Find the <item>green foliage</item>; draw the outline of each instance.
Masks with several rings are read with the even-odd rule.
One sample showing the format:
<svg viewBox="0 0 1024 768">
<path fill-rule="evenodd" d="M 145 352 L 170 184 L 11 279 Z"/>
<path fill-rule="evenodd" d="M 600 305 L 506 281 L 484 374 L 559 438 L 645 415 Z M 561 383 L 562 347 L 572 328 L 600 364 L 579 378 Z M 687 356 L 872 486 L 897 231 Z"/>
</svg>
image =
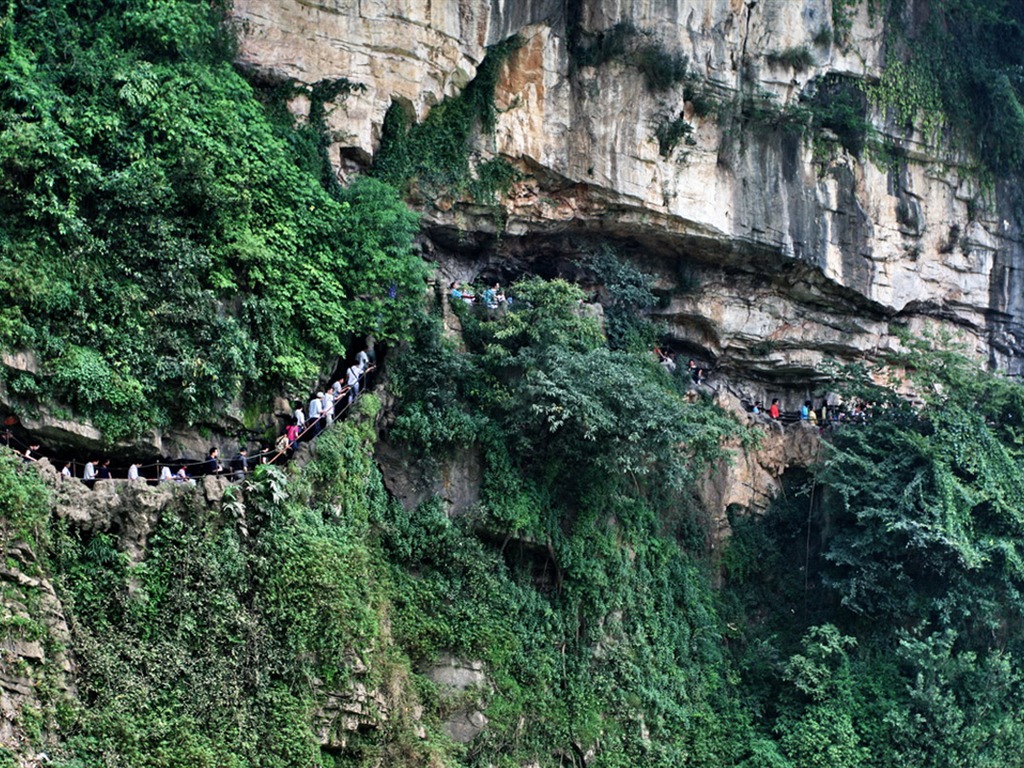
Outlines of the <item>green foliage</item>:
<svg viewBox="0 0 1024 768">
<path fill-rule="evenodd" d="M 688 58 L 680 52 L 670 50 L 649 31 L 640 29 L 626 19 L 605 30 L 594 33 L 582 32 L 579 27 L 575 27 L 571 46 L 571 63 L 573 67 L 599 67 L 613 61 L 619 61 L 638 70 L 642 75 L 647 89 L 652 93 L 659 93 L 692 79 Z"/>
<path fill-rule="evenodd" d="M 477 329 L 483 334 L 481 340 L 490 355 L 498 357 L 520 353 L 533 354 L 556 347 L 579 352 L 590 351 L 602 345 L 604 340 L 598 322 L 582 308 L 584 294 L 579 287 L 560 279 L 548 281 L 536 277 L 513 285 L 511 291 L 520 310 L 499 315 L 492 324 L 489 315 Z"/>
<path fill-rule="evenodd" d="M 841 45 L 846 45 L 849 41 L 849 35 L 852 28 L 853 19 L 853 15 L 860 4 L 862 0 L 833 0 L 832 5 L 832 27 L 835 41 Z"/>
<path fill-rule="evenodd" d="M 802 72 L 814 66 L 816 62 L 814 55 L 806 46 L 801 46 L 797 47 L 792 47 L 779 51 L 774 51 L 766 54 L 766 60 L 771 63 L 791 68 L 797 72 Z"/>
<path fill-rule="evenodd" d="M 943 125 L 950 127 L 957 143 L 971 150 L 987 171 L 998 177 L 1006 177 L 1024 170 L 1024 78 L 1020 75 L 1024 64 L 1024 7 L 1006 0 L 948 0 L 933 7 L 922 24 L 908 28 L 903 21 L 904 2 L 888 3 L 887 34 L 888 64 L 879 85 L 872 89 L 872 97 L 882 106 L 892 108 L 898 121 L 906 123 L 920 118 L 926 138 L 936 140 Z"/>
<path fill-rule="evenodd" d="M 807 93 L 801 96 L 799 102 L 782 105 L 774 94 L 763 90 L 746 91 L 735 98 L 729 110 L 719 107 L 719 116 L 726 126 L 732 121 L 755 124 L 761 129 L 804 136 L 811 132 L 816 148 L 837 143 L 858 158 L 870 143 L 874 130 L 868 118 L 868 100 L 859 84 L 851 78 L 831 73 L 813 81 Z"/>
<path fill-rule="evenodd" d="M 604 331 L 610 348 L 644 353 L 656 344 L 659 331 L 643 314 L 657 304 L 657 297 L 651 292 L 654 278 L 618 256 L 611 248 L 604 245 L 583 259 L 581 263 L 593 273 L 595 281 L 602 288 L 600 297 L 604 311 Z"/>
<path fill-rule="evenodd" d="M 719 106 L 719 100 L 711 93 L 709 88 L 697 86 L 694 82 L 688 82 L 684 88 L 684 100 L 690 102 L 692 106 L 694 115 L 698 117 L 705 117 L 713 113 Z"/>
<path fill-rule="evenodd" d="M 866 763 L 870 753 L 861 745 L 849 712 L 823 705 L 809 707 L 799 720 L 780 727 L 782 748 L 794 765 L 810 768 L 858 768 Z"/>
<path fill-rule="evenodd" d="M 666 50 L 662 45 L 655 43 L 648 43 L 637 48 L 630 61 L 642 74 L 648 90 L 655 93 L 667 90 L 675 85 L 686 81 L 689 76 L 689 61 L 685 55 L 679 52 Z"/>
<path fill-rule="evenodd" d="M 572 64 L 576 67 L 599 67 L 609 62 L 622 59 L 626 54 L 635 38 L 643 33 L 631 22 L 627 20 L 617 23 L 608 29 L 594 33 L 581 33 L 573 50 Z"/>
<path fill-rule="evenodd" d="M 154 423 L 155 415 L 145 397 L 143 384 L 128 372 L 116 372 L 97 350 L 71 345 L 62 355 L 51 363 L 53 370 L 53 381 L 59 388 L 63 398 L 80 412 L 93 415 L 94 421 L 112 441 L 138 434 L 146 424 Z"/>
<path fill-rule="evenodd" d="M 655 301 L 649 290 L 649 278 L 604 251 L 587 259 L 586 264 L 606 280 L 610 342 L 633 351 L 608 349 L 598 321 L 583 303 L 582 289 L 562 280 L 529 279 L 511 286 L 513 301 L 510 311 L 469 313 L 463 319 L 469 354 L 460 355 L 438 338 L 435 325 L 423 325 L 416 344 L 416 360 L 399 361 L 395 373 L 396 391 L 403 399 L 393 434 L 416 445 L 421 451 L 469 444 L 478 436 L 488 435 L 487 444 L 507 446 L 520 468 L 537 473 L 553 495 L 572 496 L 600 476 L 628 477 L 637 484 L 640 477 L 656 474 L 666 486 L 680 489 L 698 468 L 719 455 L 723 439 L 738 429 L 734 421 L 704 403 L 688 404 L 646 353 L 657 332 L 638 313 Z M 508 458 L 495 459 L 502 466 Z"/>
<path fill-rule="evenodd" d="M 735 520 L 734 535 L 724 559 L 728 583 L 726 597 L 743 638 L 735 645 L 746 692 L 760 727 L 771 731 L 782 754 L 794 765 L 918 765 L 997 766 L 1014 762 L 1024 742 L 1019 701 L 1022 692 L 1019 542 L 1024 489 L 1021 457 L 1024 387 L 983 370 L 950 346 L 950 339 L 915 339 L 903 334 L 903 352 L 885 361 L 893 382 L 879 386 L 863 367 L 834 371 L 832 386 L 849 402 L 864 401 L 870 417 L 835 429 L 820 464 L 804 483 L 797 476 L 763 519 Z"/>
<path fill-rule="evenodd" d="M 908 354 L 893 361 L 909 368 L 912 382 L 927 406 L 917 411 L 885 390 L 876 390 L 872 420 L 862 428 L 846 430 L 837 435 L 821 476 L 834 494 L 831 515 L 850 522 L 831 540 L 829 581 L 851 609 L 871 615 L 911 615 L 971 634 L 989 632 L 1013 620 L 1022 583 L 1017 538 L 1024 522 L 1024 474 L 1020 470 L 1019 424 L 1024 416 L 1019 386 L 996 376 L 978 373 L 971 362 L 952 351 L 934 355 L 908 339 Z M 887 552 L 901 551 L 899 562 L 888 562 Z"/>
<path fill-rule="evenodd" d="M 523 179 L 523 174 L 505 158 L 497 157 L 477 163 L 474 169 L 474 177 L 469 184 L 468 191 L 470 197 L 474 200 L 487 203 L 494 201 L 500 196 L 508 194 L 514 183 Z"/>
<path fill-rule="evenodd" d="M 824 26 L 816 33 L 812 41 L 816 46 L 829 47 L 833 43 L 834 35 L 832 28 L 828 26 Z"/>
<path fill-rule="evenodd" d="M 595 764 L 670 766 L 686 760 L 695 765 L 720 765 L 738 752 L 746 732 L 743 720 L 725 707 L 717 676 L 720 650 L 710 638 L 715 619 L 702 574 L 674 545 L 655 536 L 652 512 L 610 495 L 604 503 L 590 498 L 585 515 L 553 535 L 559 565 L 548 563 L 547 569 L 562 567 L 560 589 L 545 594 L 534 587 L 540 565 L 514 543 L 501 555 L 496 548 L 486 547 L 466 527 L 449 520 L 435 502 L 409 514 L 394 507 L 383 523 L 385 545 L 404 566 L 393 569 L 397 589 L 395 625 L 402 644 L 417 657 L 432 658 L 442 650 L 485 660 L 495 685 L 487 695 L 488 730 L 473 746 L 468 765 L 536 763 L 547 766 L 560 765 L 559 755 L 596 749 Z M 624 525 L 608 524 L 614 514 Z M 696 672 L 704 664 L 709 676 Z"/>
<path fill-rule="evenodd" d="M 473 415 L 485 466 L 480 508 L 463 521 L 450 521 L 436 501 L 410 514 L 391 507 L 383 527 L 385 545 L 405 567 L 395 570 L 403 645 L 425 659 L 452 648 L 486 658 L 496 683 L 488 704 L 490 726 L 473 752 L 473 764 L 558 764 L 558 756 L 597 749 L 597 764 L 719 765 L 740 755 L 749 726 L 722 694 L 714 606 L 700 568 L 671 537 L 689 526 L 686 480 L 720 452 L 722 441 L 737 425 L 705 404 L 687 405 L 645 353 L 608 350 L 597 321 L 582 303 L 583 292 L 564 281 L 531 279 L 510 287 L 511 309 L 463 313 L 467 352 L 459 354 L 441 342 L 417 341 L 415 352 L 427 351 L 426 361 L 398 361 L 403 402 L 393 435 L 424 400 L 446 424 L 453 410 Z M 599 252 L 585 262 L 605 284 L 607 307 L 634 314 L 653 304 L 648 278 L 607 252 Z M 711 679 L 695 672 L 694 659 L 710 659 Z M 482 544 L 504 539 L 501 550 Z"/>
<path fill-rule="evenodd" d="M 371 457 L 373 433 L 371 416 L 342 421 L 317 441 L 317 459 L 301 474 L 290 476 L 273 466 L 259 466 L 245 485 L 240 520 L 250 525 L 246 536 L 183 499 L 179 506 L 165 510 L 150 537 L 144 561 L 133 562 L 110 533 L 87 535 L 73 529 L 64 530 L 57 540 L 58 585 L 64 608 L 74 630 L 73 644 L 79 668 L 76 680 L 84 707 L 74 711 L 64 748 L 83 766 L 136 765 L 281 766 L 322 765 L 315 729 L 323 725 L 312 716 L 327 691 L 346 692 L 355 655 L 371 663 L 380 649 L 370 684 L 391 685 L 378 613 L 383 599 L 379 556 L 371 552 L 367 526 L 371 514 L 378 518 L 385 494 Z"/>
<path fill-rule="evenodd" d="M 27 543 L 35 549 L 46 542 L 47 521 L 49 516 L 49 490 L 42 482 L 37 473 L 15 454 L 6 449 L 0 449 L 0 545 L 5 552 L 8 546 L 20 542 Z"/>
<path fill-rule="evenodd" d="M 897 59 L 887 64 L 878 83 L 869 88 L 868 94 L 873 103 L 893 111 L 895 120 L 904 128 L 911 126 L 914 121 L 918 121 L 927 140 L 936 141 L 944 121 L 944 114 L 938 82 L 929 76 L 921 59 L 914 59 L 908 63 Z"/>
<path fill-rule="evenodd" d="M 680 115 L 673 119 L 659 122 L 655 130 L 654 136 L 658 143 L 660 155 L 665 158 L 669 157 L 680 142 L 689 137 L 693 131 L 693 126 Z"/>
<path fill-rule="evenodd" d="M 890 713 L 887 719 L 891 727 L 893 741 L 906 761 L 922 765 L 997 766 L 1013 763 L 1024 740 L 1024 721 L 1021 717 L 1022 672 L 1016 659 L 997 650 L 980 654 L 956 649 L 956 634 L 944 632 L 919 637 L 903 636 L 896 653 L 900 661 L 916 673 L 907 685 L 907 707 Z"/>
<path fill-rule="evenodd" d="M 393 186 L 428 200 L 444 195 L 457 197 L 469 193 L 484 203 L 492 202 L 496 194 L 505 192 L 517 177 L 515 170 L 503 159 L 497 158 L 478 165 L 475 179 L 470 168 L 471 141 L 475 131 L 493 132 L 496 118 L 494 92 L 501 68 L 508 56 L 522 44 L 517 36 L 490 48 L 474 79 L 458 96 L 447 99 L 433 108 L 422 123 L 410 125 L 409 116 L 399 103 L 393 103 L 384 118 L 380 147 L 374 158 L 373 174 Z"/>
<path fill-rule="evenodd" d="M 309 379 L 352 333 L 397 338 L 419 306 L 423 271 L 411 245 L 416 222 L 393 192 L 369 179 L 346 190 L 323 184 L 322 141 L 306 141 L 306 134 L 323 126 L 296 129 L 279 106 L 264 106 L 232 65 L 220 5 L 182 0 L 156 3 L 132 0 L 98 4 L 59 1 L 41 8 L 16 1 L 9 26 L 14 37 L 0 59 L 0 288 L 3 298 L 0 347 L 34 347 L 68 389 L 69 404 L 95 419 L 110 441 L 127 439 L 158 423 L 206 420 L 243 391 L 253 399 Z M 344 94 L 344 87 L 322 83 L 313 103 Z"/>
<path fill-rule="evenodd" d="M 478 446 L 484 465 L 480 504 L 462 519 L 450 520 L 437 499 L 410 513 L 390 505 L 381 521 L 382 542 L 391 560 L 396 634 L 415 662 L 449 652 L 485 660 L 495 686 L 487 696 L 488 731 L 471 748 L 469 765 L 560 764 L 563 756 L 595 751 L 596 765 L 725 765 L 742 753 L 750 725 L 724 691 L 715 607 L 703 570 L 682 545 L 703 549 L 703 534 L 691 537 L 698 516 L 687 483 L 710 460 L 721 456 L 722 441 L 739 430 L 735 422 L 705 403 L 687 404 L 644 350 L 611 350 L 577 285 L 534 278 L 510 286 L 511 308 L 461 312 L 467 351 L 457 354 L 432 320 L 392 369 L 401 407 L 392 434 L 431 449 Z M 604 250 L 584 261 L 606 291 L 606 321 L 621 310 L 621 343 L 642 345 L 642 311 L 653 303 L 648 277 Z"/>
<path fill-rule="evenodd" d="M 861 89 L 849 78 L 831 74 L 817 82 L 815 92 L 808 105 L 811 113 L 812 127 L 817 131 L 828 130 L 835 134 L 841 146 L 852 154 L 859 157 L 863 151 L 867 138 L 872 131 L 871 125 L 867 118 L 867 100 Z"/>
<path fill-rule="evenodd" d="M 822 702 L 840 695 L 849 695 L 849 661 L 847 655 L 848 650 L 856 646 L 856 639 L 842 635 L 834 625 L 824 625 L 811 628 L 803 640 L 806 650 L 805 654 L 797 654 L 790 658 L 784 669 L 784 676 L 799 691 L 813 701 Z"/>
<path fill-rule="evenodd" d="M 464 404 L 476 375 L 474 363 L 468 357 L 457 353 L 452 342 L 443 338 L 440 331 L 440 322 L 435 318 L 423 316 L 415 321 L 412 345 L 389 369 L 391 389 L 402 403 L 401 411 L 391 432 L 392 437 L 408 446 L 420 460 L 456 447 L 471 445 L 481 424 Z"/>
<path fill-rule="evenodd" d="M 811 113 L 806 105 L 800 104 L 785 106 L 780 105 L 776 94 L 758 88 L 753 90 L 747 89 L 736 95 L 729 106 L 721 105 L 718 110 L 719 119 L 727 129 L 733 120 L 741 125 L 751 124 L 763 130 L 802 135 L 806 132 L 811 120 Z"/>
</svg>

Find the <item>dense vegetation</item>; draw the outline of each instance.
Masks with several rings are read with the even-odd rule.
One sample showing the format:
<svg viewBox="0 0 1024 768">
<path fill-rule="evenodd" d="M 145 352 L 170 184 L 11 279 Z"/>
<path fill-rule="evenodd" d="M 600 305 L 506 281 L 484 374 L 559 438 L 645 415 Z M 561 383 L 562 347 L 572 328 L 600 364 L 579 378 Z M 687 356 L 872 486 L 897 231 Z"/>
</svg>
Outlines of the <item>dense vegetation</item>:
<svg viewBox="0 0 1024 768">
<path fill-rule="evenodd" d="M 705 401 L 687 399 L 675 380 L 628 346 L 612 351 L 569 283 L 531 280 L 515 286 L 511 312 L 461 312 L 467 348 L 458 353 L 431 316 L 420 320 L 415 343 L 391 372 L 403 403 L 390 436 L 427 461 L 466 449 L 479 450 L 485 467 L 481 503 L 453 520 L 439 498 L 408 512 L 386 494 L 373 460 L 375 402 L 319 439 L 316 460 L 302 471 L 264 468 L 214 517 L 186 502 L 165 512 L 142 562 L 131 560 L 116 536 L 46 519 L 37 479 L 13 461 L 0 464 L 0 495 L 15 513 L 5 535 L 34 543 L 41 573 L 52 574 L 72 628 L 80 698 L 38 717 L 40 740 L 58 724 L 62 739 L 46 746 L 61 766 L 283 765 L 542 765 L 644 766 L 1012 766 L 1024 747 L 1020 542 L 1024 504 L 1024 388 L 978 370 L 960 355 L 914 346 L 892 368 L 908 374 L 916 404 L 854 369 L 837 372 L 836 386 L 869 404 L 870 419 L 836 429 L 820 466 L 790 475 L 787 492 L 764 517 L 737 517 L 724 560 L 725 586 L 715 591 L 705 538 L 708 523 L 692 496 L 694 479 L 726 435 L 744 431 Z M 425 674 L 447 654 L 484 662 L 488 683 L 455 697 Z M 359 730 L 347 732 L 321 706 L 356 683 L 379 693 Z M 468 746 L 450 741 L 442 723 L 465 706 L 486 711 L 488 728 Z M 6 633 L 46 632 L 23 623 L 5 625 Z M 623 275 L 642 306 L 643 293 L 628 270 Z"/>
<path fill-rule="evenodd" d="M 1012 0 L 939 0 L 917 4 L 904 0 L 867 0 L 870 15 L 876 20 L 885 20 L 886 60 L 880 83 L 868 89 L 874 101 L 891 109 L 899 129 L 921 128 L 930 141 L 944 135 L 951 137 L 958 146 L 969 150 L 989 175 L 1005 179 L 1024 170 L 1024 39 L 1024 7 Z M 832 4 L 836 41 L 845 46 L 853 14 L 866 0 L 839 0 Z"/>
<path fill-rule="evenodd" d="M 471 171 L 472 139 L 476 130 L 486 134 L 494 130 L 496 119 L 494 93 L 501 67 L 509 55 L 521 45 L 519 37 L 513 37 L 490 48 L 475 77 L 459 94 L 435 106 L 421 123 L 413 123 L 400 103 L 393 103 L 384 118 L 380 146 L 374 158 L 373 174 L 421 202 L 435 202 L 440 198 L 457 198 L 465 196 L 483 203 L 492 203 L 496 194 L 507 191 L 510 184 L 518 178 L 518 171 L 501 157 L 485 159 L 476 156 Z"/>
<path fill-rule="evenodd" d="M 604 764 L 723 764 L 742 754 L 746 719 L 726 695 L 725 664 L 707 571 L 697 553 L 703 550 L 703 527 L 688 484 L 739 425 L 705 402 L 688 403 L 676 383 L 644 355 L 606 348 L 597 320 L 580 308 L 580 290 L 565 282 L 531 280 L 515 287 L 518 310 L 465 317 L 474 349 L 457 355 L 432 318 L 422 318 L 415 355 L 406 354 L 394 376 L 407 395 L 395 432 L 413 448 L 430 449 L 437 457 L 458 446 L 482 446 L 487 467 L 483 501 L 473 513 L 450 520 L 440 500 L 430 500 L 411 513 L 386 496 L 371 457 L 374 411 L 337 426 L 318 440 L 316 461 L 303 471 L 263 468 L 218 518 L 186 504 L 165 513 L 142 562 L 132 562 L 115 536 L 53 522 L 50 547 L 40 540 L 73 629 L 81 705 L 61 706 L 47 726 L 69 735 L 49 749 L 65 765 L 332 765 L 517 764 L 530 759 L 557 766 L 597 748 Z M 388 720 L 350 734 L 321 750 L 315 732 L 340 727 L 318 712 L 326 691 L 346 692 L 355 681 L 382 692 Z M 454 700 L 422 674 L 443 652 L 485 662 L 490 684 Z M 483 707 L 491 721 L 484 736 L 467 748 L 451 742 L 440 725 L 447 713 L 466 705 Z M 418 724 L 409 718 L 418 706 L 425 710 Z M 427 409 L 440 409 L 426 421 L 417 417 Z"/>
<path fill-rule="evenodd" d="M 133 558 L 115 528 L 95 531 L 51 516 L 51 492 L 28 466 L 0 452 L 0 542 L 6 551 L 1 639 L 41 643 L 48 661 L 74 654 L 77 696 L 61 694 L 58 669 L 31 670 L 43 708 L 19 713 L 18 729 L 57 766 L 482 766 L 992 767 L 1018 764 L 1024 749 L 1024 556 L 1024 389 L 951 353 L 915 346 L 889 364 L 906 375 L 922 403 L 914 404 L 856 370 L 836 371 L 836 387 L 870 405 L 871 419 L 835 430 L 819 466 L 787 476 L 787 493 L 762 517 L 737 516 L 721 564 L 709 558 L 709 523 L 694 486 L 728 440 L 751 447 L 757 437 L 648 359 L 658 331 L 642 318 L 654 301 L 646 278 L 603 251 L 585 262 L 602 286 L 603 325 L 570 282 L 529 279 L 514 285 L 510 310 L 487 312 L 458 305 L 464 350 L 444 335 L 438 316 L 421 312 L 422 266 L 410 247 L 416 223 L 397 195 L 488 194 L 511 178 L 500 162 L 470 174 L 467 138 L 494 118 L 488 94 L 505 49 L 495 51 L 476 85 L 415 127 L 393 109 L 374 176 L 342 190 L 324 163 L 321 125 L 294 126 L 280 103 L 286 88 L 257 88 L 233 70 L 220 5 L 183 0 L 11 0 L 0 35 L 0 347 L 36 349 L 44 375 L 11 377 L 5 384 L 28 401 L 52 398 L 94 417 L 112 440 L 158 423 L 204 420 L 244 390 L 253 396 L 308 380 L 357 333 L 410 339 L 387 371 L 397 402 L 388 438 L 424 468 L 468 452 L 483 464 L 480 501 L 453 519 L 443 498 L 431 498 L 410 512 L 387 494 L 373 459 L 378 402 L 367 396 L 360 415 L 325 432 L 304 469 L 261 467 L 216 513 L 186 493 L 161 514 L 143 558 Z M 1020 13 L 1011 3 L 946 0 L 908 39 L 975 49 L 989 38 L 1009 40 L 940 74 L 910 45 L 903 65 L 932 74 L 954 124 L 980 135 L 979 153 L 994 166 L 1017 169 Z M 686 62 L 625 25 L 577 42 L 581 66 L 626 57 L 656 93 L 686 81 Z M 856 152 L 863 144 L 860 96 L 837 80 L 819 90 L 815 119 Z M 487 684 L 454 696 L 426 674 L 448 655 L 483 663 Z M 456 711 L 484 710 L 489 726 L 469 745 L 449 739 L 443 722 Z M 69 648 L 47 627 L 40 576 L 52 580 L 71 629 Z M 356 689 L 371 692 L 350 730 L 331 707 Z M 357 86 L 339 80 L 312 89 L 315 104 Z M 663 138 L 668 154 L 687 132 L 678 126 Z M 978 103 L 952 102 L 965 87 Z"/>
<path fill-rule="evenodd" d="M 391 188 L 369 179 L 345 189 L 324 181 L 318 125 L 296 128 L 270 89 L 265 97 L 233 69 L 221 3 L 54 0 L 46 3 L 8 2 L 0 30 L 0 347 L 33 349 L 41 356 L 42 376 L 13 375 L 8 387 L 29 402 L 53 400 L 94 418 L 109 440 L 128 438 L 155 424 L 202 421 L 245 392 L 252 400 L 295 384 L 305 387 L 354 335 L 372 333 L 384 338 L 402 335 L 405 319 L 420 303 L 423 271 L 411 247 L 416 221 Z"/>
<path fill-rule="evenodd" d="M 737 532 L 726 560 L 729 584 L 725 594 L 745 627 L 736 643 L 744 674 L 744 694 L 790 764 L 842 766 L 1002 766 L 1018 764 L 1024 742 L 1024 684 L 1020 545 L 1024 514 L 1021 428 L 1024 417 L 1024 388 L 997 376 L 979 373 L 974 363 L 952 352 L 938 352 L 909 341 L 909 353 L 891 361 L 909 375 L 910 386 L 924 405 L 913 405 L 893 388 L 871 385 L 861 371 L 843 372 L 847 394 L 869 403 L 870 420 L 838 430 L 820 467 L 805 480 L 798 477 L 764 520 L 736 520 Z"/>
</svg>

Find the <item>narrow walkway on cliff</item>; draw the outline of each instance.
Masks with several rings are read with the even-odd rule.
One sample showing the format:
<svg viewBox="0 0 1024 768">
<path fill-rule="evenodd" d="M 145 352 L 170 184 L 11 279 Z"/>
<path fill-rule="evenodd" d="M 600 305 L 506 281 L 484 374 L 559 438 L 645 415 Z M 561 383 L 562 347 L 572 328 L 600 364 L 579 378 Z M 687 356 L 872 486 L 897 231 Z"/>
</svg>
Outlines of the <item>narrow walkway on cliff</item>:
<svg viewBox="0 0 1024 768">
<path fill-rule="evenodd" d="M 213 475 L 240 481 L 257 464 L 287 464 L 304 443 L 310 443 L 334 422 L 345 418 L 369 388 L 377 366 L 371 362 L 367 352 L 360 352 L 356 363 L 346 371 L 344 384 L 339 378 L 326 390 L 318 390 L 306 405 L 294 409 L 285 432 L 278 437 L 273 447 L 266 447 L 250 455 L 242 444 L 234 457 L 225 462 L 218 449 L 215 445 L 204 460 L 153 461 L 148 463 L 133 462 L 127 466 L 113 466 L 109 460 L 100 461 L 93 459 L 83 462 L 72 459 L 53 462 L 64 479 L 80 479 L 91 488 L 97 482 L 109 480 L 134 481 L 152 483 L 193 481 L 195 477 Z M 8 449 L 18 454 L 28 463 L 50 458 L 40 454 L 40 446 L 29 438 L 27 442 L 18 439 L 7 425 L 0 437 Z M 94 451 L 86 455 L 94 456 L 101 451 Z"/>
</svg>

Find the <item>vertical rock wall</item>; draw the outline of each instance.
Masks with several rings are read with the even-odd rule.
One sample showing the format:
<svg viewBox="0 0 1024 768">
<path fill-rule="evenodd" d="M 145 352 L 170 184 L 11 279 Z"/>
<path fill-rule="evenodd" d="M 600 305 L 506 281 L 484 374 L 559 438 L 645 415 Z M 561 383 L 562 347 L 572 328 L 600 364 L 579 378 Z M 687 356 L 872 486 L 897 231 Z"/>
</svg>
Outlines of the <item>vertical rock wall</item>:
<svg viewBox="0 0 1024 768">
<path fill-rule="evenodd" d="M 235 0 L 242 64 L 267 75 L 310 84 L 343 76 L 366 87 L 329 112 L 339 167 L 352 159 L 366 164 L 377 147 L 383 115 L 394 101 L 421 119 L 432 105 L 458 92 L 473 77 L 487 46 L 518 33 L 524 42 L 504 66 L 497 96 L 499 123 L 495 135 L 481 137 L 477 149 L 481 157 L 502 156 L 525 173 L 504 203 L 503 217 L 468 201 L 442 211 L 425 202 L 423 220 L 435 254 L 461 275 L 487 264 L 503 264 L 510 273 L 526 260 L 600 241 L 613 243 L 661 277 L 661 289 L 672 298 L 662 317 L 678 340 L 741 377 L 771 381 L 811 370 L 824 356 L 855 358 L 891 344 L 887 323 L 894 320 L 917 327 L 931 320 L 954 327 L 976 351 L 1015 371 L 1019 366 L 1021 251 L 1015 189 L 982 187 L 961 157 L 893 128 L 879 110 L 867 108 L 881 140 L 897 149 L 890 157 L 850 152 L 825 130 L 811 136 L 780 116 L 780 108 L 806 103 L 829 75 L 867 86 L 877 79 L 884 56 L 884 30 L 863 2 L 853 10 L 847 39 L 837 43 L 829 0 L 546 0 L 524 3 L 443 0 L 438 2 Z M 626 45 L 686 59 L 691 80 L 655 87 L 629 55 L 581 63 L 579 52 L 616 26 L 628 23 L 634 31 Z M 668 152 L 656 134 L 671 121 L 686 121 L 691 133 Z M 700 294 L 685 295 L 676 276 L 681 264 L 696 273 Z M 695 92 L 715 100 L 716 110 L 698 109 Z M 766 340 L 773 343 L 768 354 L 752 355 Z"/>
</svg>

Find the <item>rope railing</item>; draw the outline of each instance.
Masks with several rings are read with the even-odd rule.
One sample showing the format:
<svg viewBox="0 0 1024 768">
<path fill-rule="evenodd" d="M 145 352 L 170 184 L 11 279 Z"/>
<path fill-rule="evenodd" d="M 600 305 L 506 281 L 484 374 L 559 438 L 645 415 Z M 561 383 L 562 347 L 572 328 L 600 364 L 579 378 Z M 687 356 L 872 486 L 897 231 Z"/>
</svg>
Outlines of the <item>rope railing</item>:
<svg viewBox="0 0 1024 768">
<path fill-rule="evenodd" d="M 332 423 L 344 417 L 365 392 L 370 373 L 377 369 L 374 364 L 360 369 L 356 379 L 355 394 L 352 394 L 353 387 L 349 385 L 328 389 L 325 394 L 329 394 L 330 402 L 317 416 L 305 419 L 302 428 L 293 442 L 289 440 L 288 448 L 279 449 L 275 446 L 245 456 L 247 464 L 276 463 L 283 459 L 285 464 L 289 454 L 300 441 L 313 439 Z M 134 463 L 128 466 L 97 465 L 96 472 L 104 466 L 109 472 L 128 473 L 133 465 L 139 473 L 145 470 L 156 470 L 156 478 L 138 476 L 138 481 L 151 482 L 184 481 L 194 479 L 186 473 L 189 468 L 206 467 L 210 464 L 210 458 L 196 461 L 156 461 L 149 463 Z M 44 457 L 30 455 L 33 447 L 38 448 L 36 444 L 25 444 L 8 428 L 0 434 L 0 438 L 10 450 L 13 443 L 16 447 L 15 452 L 28 462 L 34 462 Z M 68 461 L 72 478 L 81 480 L 87 484 L 102 480 L 125 480 L 126 478 L 101 477 L 97 475 L 91 478 L 80 477 L 78 473 L 80 462 L 73 459 Z M 225 467 L 213 456 L 218 468 L 214 474 L 232 479 L 241 472 L 244 476 L 245 472 L 230 466 Z M 183 477 L 173 472 L 169 477 L 161 472 L 172 467 L 187 471 Z M 342 406 L 337 404 L 347 397 Z"/>
</svg>

